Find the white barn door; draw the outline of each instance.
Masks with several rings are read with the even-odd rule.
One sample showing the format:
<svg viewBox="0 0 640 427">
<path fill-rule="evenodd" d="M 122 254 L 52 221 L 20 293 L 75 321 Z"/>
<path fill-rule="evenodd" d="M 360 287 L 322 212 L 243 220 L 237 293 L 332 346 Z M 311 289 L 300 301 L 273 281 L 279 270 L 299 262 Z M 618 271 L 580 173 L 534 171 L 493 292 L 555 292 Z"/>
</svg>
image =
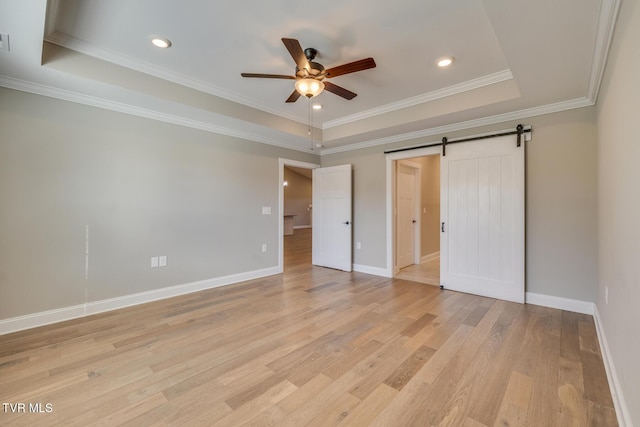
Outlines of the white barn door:
<svg viewBox="0 0 640 427">
<path fill-rule="evenodd" d="M 351 164 L 313 169 L 313 194 L 312 255 L 312 263 L 315 265 L 333 268 L 346 271 L 352 271 L 352 195 Z"/>
<path fill-rule="evenodd" d="M 524 270 L 525 230 L 524 145 L 516 147 L 516 136 L 505 136 L 446 146 L 446 156 L 441 157 L 441 285 L 448 289 L 517 302 L 525 303 Z"/>
</svg>

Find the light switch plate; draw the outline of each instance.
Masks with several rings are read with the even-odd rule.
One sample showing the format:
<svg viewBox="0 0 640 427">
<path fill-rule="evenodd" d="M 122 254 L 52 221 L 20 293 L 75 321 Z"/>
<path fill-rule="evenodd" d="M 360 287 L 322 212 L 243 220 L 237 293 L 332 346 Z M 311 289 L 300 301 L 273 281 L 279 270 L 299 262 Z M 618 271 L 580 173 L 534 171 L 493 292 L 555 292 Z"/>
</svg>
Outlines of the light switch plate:
<svg viewBox="0 0 640 427">
<path fill-rule="evenodd" d="M 271 207 L 262 207 L 262 214 L 265 215 L 270 215 L 271 213 Z"/>
<path fill-rule="evenodd" d="M 160 256 L 159 259 L 159 266 L 162 267 L 166 267 L 167 265 L 167 256 Z"/>
<path fill-rule="evenodd" d="M 151 257 L 151 268 L 157 268 L 159 265 L 159 257 Z"/>
<path fill-rule="evenodd" d="M 3 50 L 10 51 L 9 38 L 9 34 L 5 33 L 0 33 L 0 50 Z"/>
</svg>

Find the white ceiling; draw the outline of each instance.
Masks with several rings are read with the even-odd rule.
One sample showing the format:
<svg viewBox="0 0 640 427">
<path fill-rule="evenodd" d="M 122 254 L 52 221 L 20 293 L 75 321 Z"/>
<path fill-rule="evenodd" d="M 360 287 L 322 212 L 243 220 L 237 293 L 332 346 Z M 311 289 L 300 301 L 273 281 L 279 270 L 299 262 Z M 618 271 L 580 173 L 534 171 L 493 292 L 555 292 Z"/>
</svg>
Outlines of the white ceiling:
<svg viewBox="0 0 640 427">
<path fill-rule="evenodd" d="M 268 143 L 308 151 L 311 146 L 308 132 L 309 104 L 303 96 L 294 104 L 284 102 L 293 89 L 293 80 L 241 78 L 240 72 L 295 74 L 295 65 L 280 38 L 298 38 L 303 48 L 313 47 L 320 51 L 316 60 L 327 68 L 373 56 L 378 67 L 330 80 L 358 94 L 351 102 L 326 91 L 312 101 L 324 107 L 313 114 L 314 142 L 323 144 L 322 154 L 483 124 L 590 105 L 595 101 L 619 0 L 455 0 L 403 0 L 377 3 L 373 8 L 370 1 L 246 0 L 242 2 L 145 0 L 4 0 L 0 5 L 0 33 L 10 34 L 10 51 L 0 51 L 0 85 Z M 170 49 L 158 49 L 150 43 L 150 35 L 163 35 L 174 43 Z M 438 69 L 436 59 L 449 54 L 457 59 L 449 69 Z"/>
</svg>

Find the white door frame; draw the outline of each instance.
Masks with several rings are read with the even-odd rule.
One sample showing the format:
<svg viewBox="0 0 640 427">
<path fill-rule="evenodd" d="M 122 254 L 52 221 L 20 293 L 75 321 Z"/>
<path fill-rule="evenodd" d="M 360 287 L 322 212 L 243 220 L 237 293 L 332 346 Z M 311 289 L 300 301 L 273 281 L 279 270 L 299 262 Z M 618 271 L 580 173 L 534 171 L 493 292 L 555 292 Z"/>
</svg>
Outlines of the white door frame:
<svg viewBox="0 0 640 427">
<path fill-rule="evenodd" d="M 386 154 L 386 216 L 387 222 L 386 226 L 387 258 L 385 273 L 385 277 L 394 277 L 395 255 L 395 218 L 394 211 L 396 167 L 396 160 L 400 160 L 439 154 L 441 154 L 441 146 L 428 147 L 407 151 Z"/>
<path fill-rule="evenodd" d="M 281 158 L 279 158 L 279 178 L 278 183 L 279 187 L 278 194 L 278 241 L 278 272 L 283 274 L 284 266 L 284 226 L 283 222 L 284 208 L 284 189 L 283 185 L 284 179 L 284 166 L 290 166 L 308 169 L 314 169 L 322 166 L 319 164 L 311 163 L 293 160 Z"/>
<path fill-rule="evenodd" d="M 397 164 L 400 163 L 415 170 L 415 178 L 416 180 L 414 190 L 415 190 L 414 199 L 414 214 L 415 226 L 413 231 L 414 237 L 414 264 L 420 264 L 421 260 L 421 208 L 422 204 L 421 197 L 422 164 L 406 160 L 398 160 L 396 163 L 396 178 L 397 176 Z M 397 229 L 397 201 L 396 199 L 394 205 L 396 208 L 395 214 L 394 243 L 394 251 L 397 251 L 397 243 L 398 236 Z M 398 274 L 399 270 L 397 263 L 397 252 L 394 258 L 394 274 Z M 397 197 L 397 193 L 394 193 L 394 197 Z M 418 157 L 419 156 L 414 156 L 411 158 Z"/>
</svg>

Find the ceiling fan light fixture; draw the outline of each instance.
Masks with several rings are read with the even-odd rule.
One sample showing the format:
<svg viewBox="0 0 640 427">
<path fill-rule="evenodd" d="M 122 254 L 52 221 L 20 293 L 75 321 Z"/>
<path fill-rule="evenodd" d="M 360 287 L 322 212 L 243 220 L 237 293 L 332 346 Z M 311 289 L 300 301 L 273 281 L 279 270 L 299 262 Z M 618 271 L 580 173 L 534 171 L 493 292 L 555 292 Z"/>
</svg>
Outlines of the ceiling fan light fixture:
<svg viewBox="0 0 640 427">
<path fill-rule="evenodd" d="M 314 97 L 318 95 L 323 91 L 325 86 L 322 81 L 311 78 L 304 78 L 296 81 L 295 86 L 296 90 L 301 94 L 309 98 Z"/>
</svg>

